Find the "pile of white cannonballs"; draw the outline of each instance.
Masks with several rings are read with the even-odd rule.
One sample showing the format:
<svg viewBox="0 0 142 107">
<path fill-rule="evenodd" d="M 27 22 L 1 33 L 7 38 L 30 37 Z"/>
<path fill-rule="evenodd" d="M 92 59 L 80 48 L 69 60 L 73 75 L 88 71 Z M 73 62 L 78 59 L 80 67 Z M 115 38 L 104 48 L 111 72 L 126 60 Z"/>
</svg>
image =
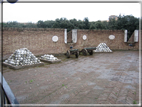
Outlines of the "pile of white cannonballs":
<svg viewBox="0 0 142 107">
<path fill-rule="evenodd" d="M 108 46 L 104 43 L 100 43 L 96 48 L 97 49 L 93 51 L 96 52 L 112 52 L 112 50 L 110 50 Z"/>
<path fill-rule="evenodd" d="M 31 53 L 33 52 L 31 52 L 26 48 L 22 48 L 17 50 L 6 60 L 5 59 L 5 63 L 10 64 L 16 66 L 20 66 L 29 65 L 41 63 L 39 59 L 34 56 L 35 55 Z"/>
<path fill-rule="evenodd" d="M 41 59 L 50 61 L 54 61 L 58 60 L 58 58 L 53 56 L 53 55 L 46 54 L 42 56 L 41 55 Z"/>
</svg>

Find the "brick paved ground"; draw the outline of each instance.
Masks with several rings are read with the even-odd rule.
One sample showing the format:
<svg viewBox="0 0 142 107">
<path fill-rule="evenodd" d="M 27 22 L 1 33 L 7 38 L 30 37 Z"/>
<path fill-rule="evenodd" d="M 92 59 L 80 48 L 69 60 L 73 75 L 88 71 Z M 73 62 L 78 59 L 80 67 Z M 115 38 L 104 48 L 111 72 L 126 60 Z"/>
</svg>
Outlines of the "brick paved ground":
<svg viewBox="0 0 142 107">
<path fill-rule="evenodd" d="M 64 56 L 59 58 L 63 59 L 61 63 L 53 64 L 46 64 L 45 66 L 39 67 L 27 68 L 19 70 L 12 70 L 5 67 L 3 68 L 4 76 L 11 88 L 13 92 L 20 104 L 78 104 L 128 104 L 139 103 L 139 51 L 115 51 L 112 53 L 96 53 L 92 56 L 81 56 L 77 59 L 72 56 L 72 58 L 68 59 Z"/>
</svg>

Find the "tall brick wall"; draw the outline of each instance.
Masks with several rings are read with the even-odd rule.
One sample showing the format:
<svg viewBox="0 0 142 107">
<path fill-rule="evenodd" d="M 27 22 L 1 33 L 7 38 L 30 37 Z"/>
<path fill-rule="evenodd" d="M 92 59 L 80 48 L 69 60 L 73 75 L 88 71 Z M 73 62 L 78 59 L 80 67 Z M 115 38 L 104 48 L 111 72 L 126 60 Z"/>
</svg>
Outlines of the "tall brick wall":
<svg viewBox="0 0 142 107">
<path fill-rule="evenodd" d="M 70 43 L 72 42 L 72 30 L 68 32 L 67 35 L 67 42 Z"/>
<path fill-rule="evenodd" d="M 124 31 L 122 30 L 77 30 L 77 42 L 75 46 L 73 47 L 76 48 L 81 49 L 85 47 L 95 47 L 99 45 L 101 43 L 106 43 L 109 48 L 113 50 L 130 50 L 128 49 L 138 50 L 138 43 L 135 43 L 137 44 L 133 47 L 128 46 L 128 44 L 126 43 L 124 43 Z M 114 35 L 115 37 L 115 39 L 114 40 L 110 40 L 109 37 L 109 35 Z M 87 37 L 87 39 L 85 40 L 82 39 L 83 35 L 86 35 Z"/>
<path fill-rule="evenodd" d="M 32 53 L 36 55 L 52 53 L 62 53 L 66 52 L 66 47 L 64 41 L 64 29 L 41 29 L 37 28 L 23 29 L 18 28 L 20 29 L 11 28 L 7 29 L 5 28 L 3 31 L 3 55 L 7 55 L 11 54 L 16 50 L 20 48 L 28 48 Z M 52 37 L 55 35 L 58 36 L 58 41 L 56 43 L 52 41 Z"/>
<path fill-rule="evenodd" d="M 133 43 L 134 41 L 134 31 L 133 33 L 130 38 L 129 37 L 128 43 Z"/>
<path fill-rule="evenodd" d="M 8 56 L 14 52 L 16 50 L 22 48 L 28 48 L 33 54 L 38 55 L 48 54 L 55 53 L 64 53 L 69 49 L 70 45 L 71 44 L 65 44 L 64 41 L 64 29 L 55 29 L 31 28 L 23 28 L 25 29 L 17 28 L 4 28 L 3 31 L 3 41 L 2 39 L 3 45 L 3 57 Z M 78 29 L 77 32 L 77 43 L 72 46 L 77 49 L 81 49 L 85 47 L 95 47 L 99 45 L 101 43 L 106 43 L 109 47 L 110 49 L 115 50 L 127 50 L 131 49 L 134 50 L 138 50 L 139 48 L 139 42 L 135 43 L 135 45 L 134 47 L 130 47 L 127 43 L 124 43 L 124 31 L 122 30 L 86 30 Z M 58 36 L 58 40 L 59 39 L 56 43 L 52 41 L 52 37 L 55 35 Z M 115 37 L 115 39 L 114 40 L 110 40 L 109 37 L 109 35 L 114 35 Z M 87 40 L 83 40 L 83 35 L 85 35 L 87 36 Z M 70 35 L 68 35 L 66 36 L 72 36 L 70 32 Z M 69 37 L 68 37 L 68 39 L 72 39 Z"/>
<path fill-rule="evenodd" d="M 142 38 L 140 38 L 140 34 L 142 34 L 142 30 L 138 32 L 138 34 L 139 36 L 138 36 L 138 42 L 134 42 L 134 33 L 131 35 L 130 39 L 128 40 L 128 43 L 133 43 L 134 44 L 134 47 L 131 48 L 136 50 L 136 49 L 139 49 L 139 43 L 142 41 Z M 141 40 L 140 39 L 141 39 Z M 140 40 L 140 41 L 139 40 Z"/>
</svg>

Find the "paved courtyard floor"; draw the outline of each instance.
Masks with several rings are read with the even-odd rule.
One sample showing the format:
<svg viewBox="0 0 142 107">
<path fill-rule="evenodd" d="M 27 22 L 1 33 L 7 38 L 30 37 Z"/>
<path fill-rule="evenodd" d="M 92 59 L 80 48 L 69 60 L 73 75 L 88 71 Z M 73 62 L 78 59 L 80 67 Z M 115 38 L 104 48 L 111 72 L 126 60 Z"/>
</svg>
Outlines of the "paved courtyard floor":
<svg viewBox="0 0 142 107">
<path fill-rule="evenodd" d="M 62 63 L 50 64 L 45 63 L 45 65 L 40 67 L 36 67 L 28 68 L 17 70 L 13 70 L 3 66 L 3 74 L 10 87 L 20 104 L 138 104 L 139 102 L 139 51 L 115 51 L 112 53 L 95 53 L 91 56 L 80 56 L 77 60 L 74 55 L 68 59 L 64 56 L 58 58 L 62 59 Z"/>
</svg>

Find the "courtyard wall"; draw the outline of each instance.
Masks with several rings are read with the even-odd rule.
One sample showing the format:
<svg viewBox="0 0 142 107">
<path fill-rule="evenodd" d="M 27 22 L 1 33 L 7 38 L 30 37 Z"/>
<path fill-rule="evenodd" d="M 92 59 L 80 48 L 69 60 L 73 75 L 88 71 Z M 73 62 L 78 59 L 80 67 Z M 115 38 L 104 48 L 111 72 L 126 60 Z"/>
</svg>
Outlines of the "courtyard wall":
<svg viewBox="0 0 142 107">
<path fill-rule="evenodd" d="M 2 45 L 3 51 L 3 57 L 9 57 L 10 53 L 11 54 L 16 50 L 22 48 L 26 48 L 30 50 L 33 54 L 38 55 L 49 54 L 53 54 L 66 53 L 70 46 L 70 44 L 66 44 L 64 41 L 64 29 L 57 29 L 45 28 L 47 29 L 41 28 L 4 28 L 2 34 L 3 39 L 2 37 L 3 47 Z M 74 48 L 79 49 L 81 49 L 85 47 L 95 47 L 99 45 L 101 43 L 106 43 L 109 48 L 113 50 L 138 50 L 139 48 L 139 41 L 135 43 L 135 46 L 131 47 L 126 43 L 124 41 L 124 30 L 89 30 L 77 29 L 77 43 L 73 44 Z M 56 36 L 54 35 L 58 36 L 58 40 L 57 42 L 53 42 L 52 39 L 53 36 Z M 109 37 L 109 35 L 114 35 L 115 37 L 115 39 L 114 40 L 110 40 Z M 70 31 L 69 34 L 67 34 L 69 40 L 71 43 L 71 37 L 72 35 Z M 83 35 L 87 35 L 87 39 L 85 40 L 82 39 Z"/>
<path fill-rule="evenodd" d="M 40 55 L 50 53 L 65 53 L 66 47 L 64 41 L 64 29 L 52 29 L 34 28 L 27 28 L 23 29 L 19 28 L 7 28 L 9 29 L 4 28 L 3 31 L 3 56 L 12 54 L 15 50 L 22 48 L 26 48 L 30 50 L 33 54 L 38 55 Z M 54 35 L 58 36 L 58 41 L 53 43 L 52 38 Z"/>
<path fill-rule="evenodd" d="M 127 42 L 125 44 L 124 39 L 124 30 L 84 30 L 80 29 L 78 30 L 77 31 L 77 44 L 76 42 L 75 48 L 81 49 L 85 47 L 95 47 L 99 45 L 101 43 L 106 43 L 109 48 L 113 50 L 138 50 L 139 48 L 139 41 L 135 43 L 135 46 L 131 47 L 129 46 Z M 110 35 L 114 35 L 116 37 L 112 40 L 110 40 L 109 37 Z M 87 39 L 85 40 L 83 40 L 83 35 L 86 35 L 87 37 Z M 134 36 L 133 36 L 130 38 L 134 38 Z"/>
</svg>

